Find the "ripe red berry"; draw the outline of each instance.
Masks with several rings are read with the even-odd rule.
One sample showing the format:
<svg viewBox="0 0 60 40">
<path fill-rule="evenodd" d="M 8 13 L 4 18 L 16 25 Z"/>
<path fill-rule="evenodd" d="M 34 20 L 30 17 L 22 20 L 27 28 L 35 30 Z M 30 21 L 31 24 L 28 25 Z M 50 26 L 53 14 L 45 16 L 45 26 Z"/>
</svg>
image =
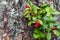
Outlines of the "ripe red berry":
<svg viewBox="0 0 60 40">
<path fill-rule="evenodd" d="M 53 28 L 53 30 L 56 30 L 57 29 L 55 25 Z"/>
<path fill-rule="evenodd" d="M 38 28 L 40 24 L 38 20 L 35 25 L 35 28 Z"/>
<path fill-rule="evenodd" d="M 38 28 L 38 25 L 35 25 L 35 28 Z"/>
<path fill-rule="evenodd" d="M 40 22 L 38 21 L 35 23 L 38 25 L 40 25 Z"/>
<path fill-rule="evenodd" d="M 26 8 L 31 8 L 27 5 L 25 5 Z"/>
</svg>

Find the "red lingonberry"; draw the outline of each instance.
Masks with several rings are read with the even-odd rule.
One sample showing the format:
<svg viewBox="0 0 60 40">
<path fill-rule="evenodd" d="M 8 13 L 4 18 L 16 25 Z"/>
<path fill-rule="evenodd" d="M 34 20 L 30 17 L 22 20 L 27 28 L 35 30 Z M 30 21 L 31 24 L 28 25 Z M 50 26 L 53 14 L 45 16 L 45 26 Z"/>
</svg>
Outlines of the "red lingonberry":
<svg viewBox="0 0 60 40">
<path fill-rule="evenodd" d="M 36 25 L 40 25 L 40 22 L 38 21 L 37 20 Z"/>
<path fill-rule="evenodd" d="M 56 26 L 55 27 L 54 25 L 53 30 L 56 30 Z"/>
<path fill-rule="evenodd" d="M 25 5 L 26 8 L 31 8 L 27 5 Z"/>
<path fill-rule="evenodd" d="M 35 28 L 38 28 L 40 24 L 38 20 L 35 25 Z"/>
<path fill-rule="evenodd" d="M 35 28 L 38 28 L 38 25 L 35 25 Z"/>
</svg>

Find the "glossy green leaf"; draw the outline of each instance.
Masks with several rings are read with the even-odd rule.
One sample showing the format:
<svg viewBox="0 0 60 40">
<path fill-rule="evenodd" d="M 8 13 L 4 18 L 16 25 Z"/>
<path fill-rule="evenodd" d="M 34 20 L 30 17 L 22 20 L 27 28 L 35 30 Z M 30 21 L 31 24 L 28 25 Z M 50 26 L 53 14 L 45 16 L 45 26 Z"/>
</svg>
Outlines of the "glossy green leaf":
<svg viewBox="0 0 60 40">
<path fill-rule="evenodd" d="M 36 29 L 34 31 L 33 37 L 34 35 L 34 38 L 44 38 L 45 36 L 45 34 Z"/>
<path fill-rule="evenodd" d="M 58 29 L 60 30 L 60 25 L 58 25 L 57 28 Z"/>
<path fill-rule="evenodd" d="M 39 35 L 40 31 L 36 29 L 34 31 L 33 37 L 36 38 L 40 38 L 40 33 Z"/>
<path fill-rule="evenodd" d="M 55 21 L 59 18 L 55 16 L 51 18 L 53 19 L 51 20 Z"/>
<path fill-rule="evenodd" d="M 50 28 L 53 28 L 54 26 L 54 24 L 52 23 L 50 23 Z"/>
<path fill-rule="evenodd" d="M 29 21 L 28 24 L 28 26 L 31 26 L 32 22 L 33 21 Z"/>
<path fill-rule="evenodd" d="M 41 19 L 41 16 L 39 15 L 36 17 L 39 19 Z"/>
<path fill-rule="evenodd" d="M 31 16 L 27 19 L 30 20 L 31 20 Z"/>
<path fill-rule="evenodd" d="M 58 22 L 55 22 L 54 25 L 58 26 L 59 25 Z"/>
<path fill-rule="evenodd" d="M 36 30 L 35 28 L 34 33 L 39 33 L 40 32 L 37 28 Z"/>
<path fill-rule="evenodd" d="M 41 6 L 42 8 L 46 8 L 47 6 L 47 4 L 42 4 Z"/>
<path fill-rule="evenodd" d="M 43 25 L 43 24 L 42 20 L 39 20 L 40 24 Z"/>
<path fill-rule="evenodd" d="M 53 30 L 53 31 L 56 36 L 60 36 L 60 30 Z"/>
<path fill-rule="evenodd" d="M 32 2 L 29 0 L 27 0 L 27 4 L 30 6 L 32 6 Z"/>
<path fill-rule="evenodd" d="M 43 37 L 44 39 L 45 35 L 44 33 L 40 33 L 42 39 Z"/>
<path fill-rule="evenodd" d="M 30 14 L 28 14 L 24 17 L 27 18 L 31 17 L 30 16 Z"/>
<path fill-rule="evenodd" d="M 51 40 L 51 33 L 49 31 L 47 34 L 47 40 Z"/>
<path fill-rule="evenodd" d="M 37 14 L 38 11 L 36 10 L 40 8 L 38 7 L 37 6 L 33 4 L 31 7 L 31 11 L 36 14 Z"/>
<path fill-rule="evenodd" d="M 38 34 L 34 33 L 33 36 L 35 38 L 40 38 L 40 34 Z"/>
<path fill-rule="evenodd" d="M 36 21 L 31 21 L 34 23 L 36 23 Z"/>
<path fill-rule="evenodd" d="M 46 15 L 44 18 L 44 20 L 50 21 L 50 17 L 49 19 Z"/>
<path fill-rule="evenodd" d="M 47 12 L 46 16 L 50 16 L 51 12 L 50 14 L 50 8 L 48 6 L 46 9 Z"/>
<path fill-rule="evenodd" d="M 59 12 L 55 10 L 52 14 L 59 15 L 60 13 L 60 12 Z"/>
<path fill-rule="evenodd" d="M 48 27 L 47 23 L 46 25 L 45 23 L 43 26 L 43 29 L 47 29 Z"/>
<path fill-rule="evenodd" d="M 32 17 L 33 22 L 34 21 L 37 21 L 37 17 Z"/>
</svg>

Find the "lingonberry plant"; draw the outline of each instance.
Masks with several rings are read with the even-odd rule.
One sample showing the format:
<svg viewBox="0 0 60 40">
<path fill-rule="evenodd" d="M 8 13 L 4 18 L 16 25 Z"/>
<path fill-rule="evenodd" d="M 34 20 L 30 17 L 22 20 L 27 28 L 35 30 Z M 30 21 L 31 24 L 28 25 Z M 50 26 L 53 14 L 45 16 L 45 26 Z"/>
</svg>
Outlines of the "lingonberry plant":
<svg viewBox="0 0 60 40">
<path fill-rule="evenodd" d="M 52 35 L 51 37 L 52 33 L 53 32 L 56 36 L 60 36 L 60 32 L 59 34 L 60 30 L 60 26 L 56 20 L 57 20 L 57 15 L 60 13 L 54 9 L 52 5 L 49 5 L 45 3 L 41 4 L 39 7 L 35 5 L 29 0 L 27 0 L 27 4 L 29 5 L 26 5 L 26 10 L 24 12 L 24 17 L 27 18 L 28 22 L 28 27 L 29 27 L 33 24 L 34 24 L 33 28 L 34 26 L 34 30 L 33 37 L 35 38 L 42 39 L 43 38 L 47 38 L 47 40 L 51 40 L 51 39 Z"/>
</svg>

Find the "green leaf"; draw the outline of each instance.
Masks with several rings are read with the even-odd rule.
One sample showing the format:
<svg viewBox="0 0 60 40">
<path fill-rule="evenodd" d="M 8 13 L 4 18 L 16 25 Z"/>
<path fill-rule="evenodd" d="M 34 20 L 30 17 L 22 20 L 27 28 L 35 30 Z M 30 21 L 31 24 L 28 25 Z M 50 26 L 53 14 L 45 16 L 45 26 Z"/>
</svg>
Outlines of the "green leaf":
<svg viewBox="0 0 60 40">
<path fill-rule="evenodd" d="M 33 35 L 34 38 L 40 38 L 40 31 L 36 29 L 35 28 Z"/>
<path fill-rule="evenodd" d="M 53 5 L 50 5 L 50 10 L 49 8 L 51 15 L 54 11 L 54 9 Z"/>
<path fill-rule="evenodd" d="M 34 33 L 40 33 L 40 32 L 37 28 L 36 30 L 35 28 Z"/>
<path fill-rule="evenodd" d="M 38 17 L 36 18 L 41 19 L 41 16 L 39 15 L 36 16 Z"/>
<path fill-rule="evenodd" d="M 57 26 L 59 25 L 58 22 L 55 21 L 54 25 Z"/>
<path fill-rule="evenodd" d="M 50 14 L 50 8 L 48 6 L 46 9 L 47 12 L 46 16 L 50 16 L 51 12 Z"/>
<path fill-rule="evenodd" d="M 31 21 L 34 23 L 36 23 L 36 21 Z"/>
<path fill-rule="evenodd" d="M 43 9 L 47 7 L 47 4 L 42 4 L 41 6 Z"/>
<path fill-rule="evenodd" d="M 53 5 L 50 5 L 50 12 L 52 12 L 52 14 L 53 14 L 57 15 L 55 14 L 60 14 L 60 12 L 58 12 L 58 11 L 54 9 Z"/>
<path fill-rule="evenodd" d="M 55 21 L 59 18 L 55 16 L 51 19 L 53 19 Z"/>
<path fill-rule="evenodd" d="M 38 9 L 40 8 L 35 5 L 33 5 L 33 13 L 34 11 L 37 15 L 37 9 Z"/>
<path fill-rule="evenodd" d="M 31 16 L 27 19 L 30 20 L 31 20 Z"/>
<path fill-rule="evenodd" d="M 52 14 L 59 15 L 60 13 L 60 12 L 59 12 L 55 10 Z"/>
<path fill-rule="evenodd" d="M 43 24 L 42 20 L 39 20 L 40 24 L 43 25 Z"/>
<path fill-rule="evenodd" d="M 51 40 L 51 33 L 49 31 L 47 34 L 47 40 Z"/>
<path fill-rule="evenodd" d="M 35 7 L 33 13 L 34 11 L 36 15 L 37 13 L 37 9 L 36 11 Z"/>
<path fill-rule="evenodd" d="M 30 16 L 30 14 L 28 14 L 24 17 L 27 18 L 31 17 Z"/>
<path fill-rule="evenodd" d="M 46 16 L 45 15 L 44 20 L 50 21 L 50 19 Z"/>
<path fill-rule="evenodd" d="M 53 28 L 54 26 L 54 24 L 52 23 L 50 23 L 50 28 Z"/>
<path fill-rule="evenodd" d="M 40 14 L 44 11 L 43 10 L 41 7 L 38 12 L 38 14 Z"/>
<path fill-rule="evenodd" d="M 60 14 L 60 12 L 58 12 L 58 11 L 54 9 L 53 5 L 50 5 L 50 10 L 51 8 L 50 12 L 51 10 L 52 14 L 56 14 L 54 15 L 59 14 Z"/>
<path fill-rule="evenodd" d="M 33 21 L 37 22 L 35 21 L 37 21 L 37 17 L 32 17 Z"/>
<path fill-rule="evenodd" d="M 34 31 L 33 37 L 36 38 L 44 38 L 45 36 L 45 34 L 36 29 Z"/>
<path fill-rule="evenodd" d="M 35 5 L 29 0 L 27 0 L 27 2 L 30 6 L 31 13 L 32 12 L 33 12 L 37 13 L 37 9 L 38 9 L 40 8 Z"/>
<path fill-rule="evenodd" d="M 32 6 L 32 2 L 29 0 L 27 0 L 27 4 L 30 6 Z"/>
<path fill-rule="evenodd" d="M 45 36 L 45 34 L 40 32 L 41 38 L 44 38 Z"/>
<path fill-rule="evenodd" d="M 53 31 L 56 36 L 60 36 L 60 30 L 53 30 Z"/>
<path fill-rule="evenodd" d="M 40 34 L 38 34 L 34 33 L 33 36 L 35 38 L 40 38 Z"/>
<path fill-rule="evenodd" d="M 36 10 L 41 8 L 39 8 L 39 7 L 33 4 L 33 5 Z"/>
<path fill-rule="evenodd" d="M 60 25 L 58 25 L 57 28 L 58 29 L 60 30 Z"/>
<path fill-rule="evenodd" d="M 32 22 L 33 21 L 29 21 L 28 24 L 28 26 L 31 26 Z"/>
<path fill-rule="evenodd" d="M 52 3 L 50 6 L 50 8 L 54 10 L 54 7 Z"/>
<path fill-rule="evenodd" d="M 36 14 L 37 14 L 38 11 L 36 10 L 40 8 L 35 5 L 33 3 L 31 7 L 31 12 L 32 12 Z"/>
<path fill-rule="evenodd" d="M 43 26 L 44 29 L 47 29 L 48 27 L 47 23 L 46 25 L 45 23 Z"/>
</svg>

